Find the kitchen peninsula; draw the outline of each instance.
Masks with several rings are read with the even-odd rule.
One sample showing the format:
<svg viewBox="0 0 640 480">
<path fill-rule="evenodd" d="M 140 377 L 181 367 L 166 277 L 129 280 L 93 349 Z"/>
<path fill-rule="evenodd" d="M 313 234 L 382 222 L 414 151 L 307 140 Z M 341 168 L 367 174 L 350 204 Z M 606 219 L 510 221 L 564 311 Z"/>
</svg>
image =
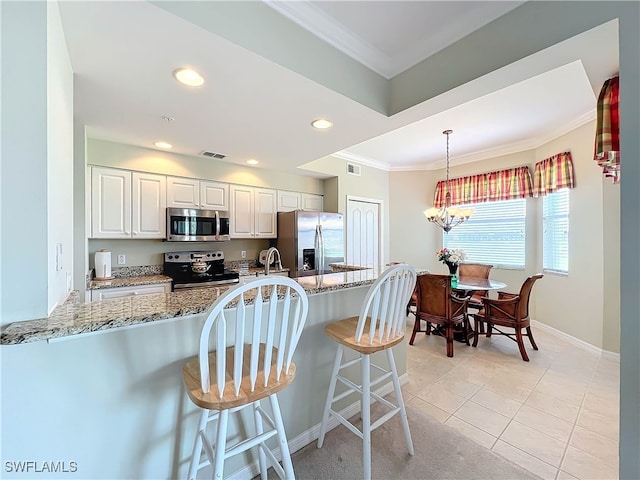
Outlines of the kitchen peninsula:
<svg viewBox="0 0 640 480">
<path fill-rule="evenodd" d="M 81 478 L 136 478 L 140 479 L 185 478 L 198 416 L 186 399 L 181 370 L 186 360 L 197 353 L 199 335 L 207 308 L 228 286 L 196 292 L 176 292 L 121 298 L 89 303 L 68 303 L 57 308 L 49 318 L 11 324 L 1 329 L 2 360 L 7 365 L 5 385 L 21 386 L 22 394 L 3 395 L 4 408 L 13 414 L 2 418 L 6 427 L 21 434 L 12 445 L 6 445 L 5 458 L 75 461 Z M 377 268 L 297 278 L 309 295 L 309 315 L 295 357 L 297 375 L 291 387 L 281 393 L 280 402 L 291 450 L 297 450 L 316 439 L 336 346 L 324 333 L 324 326 L 331 321 L 358 314 L 368 288 L 380 274 Z M 406 372 L 406 346 L 402 343 L 394 348 L 400 376 Z M 250 478 L 257 472 L 240 462 L 231 466 L 229 472 L 237 472 L 235 478 Z"/>
</svg>

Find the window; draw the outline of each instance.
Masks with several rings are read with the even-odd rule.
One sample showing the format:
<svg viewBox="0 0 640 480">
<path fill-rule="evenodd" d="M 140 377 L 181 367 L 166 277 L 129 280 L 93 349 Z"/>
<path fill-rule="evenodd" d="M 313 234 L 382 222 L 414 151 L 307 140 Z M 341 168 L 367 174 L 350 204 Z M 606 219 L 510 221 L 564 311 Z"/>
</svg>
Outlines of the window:
<svg viewBox="0 0 640 480">
<path fill-rule="evenodd" d="M 495 267 L 506 268 L 525 268 L 525 233 L 526 199 L 513 199 L 515 200 L 500 201 L 466 205 L 463 207 L 472 207 L 474 211 L 469 220 L 455 227 L 448 234 L 443 232 L 443 246 L 451 248 L 461 248 L 465 250 L 469 262 L 490 264 Z"/>
<path fill-rule="evenodd" d="M 569 219 L 569 189 L 565 188 L 543 197 L 543 270 L 560 273 L 568 273 L 568 241 Z"/>
</svg>

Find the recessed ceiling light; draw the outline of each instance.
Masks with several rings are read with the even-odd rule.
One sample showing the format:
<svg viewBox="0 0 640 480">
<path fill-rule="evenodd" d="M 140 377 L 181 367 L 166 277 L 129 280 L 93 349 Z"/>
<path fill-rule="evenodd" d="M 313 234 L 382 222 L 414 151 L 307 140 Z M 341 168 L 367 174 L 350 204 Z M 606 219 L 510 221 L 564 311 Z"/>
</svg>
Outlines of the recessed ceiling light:
<svg viewBox="0 0 640 480">
<path fill-rule="evenodd" d="M 255 159 L 250 159 L 246 161 L 247 164 L 252 165 L 258 165 L 259 163 L 259 161 Z"/>
<path fill-rule="evenodd" d="M 174 77 L 181 83 L 185 85 L 194 87 L 198 87 L 202 86 L 205 82 L 204 78 L 197 72 L 191 69 L 187 68 L 179 68 L 173 72 Z"/>
<path fill-rule="evenodd" d="M 314 128 L 319 129 L 327 129 L 332 127 L 334 123 L 326 119 L 321 118 L 313 121 L 311 124 Z"/>
<path fill-rule="evenodd" d="M 158 142 L 154 142 L 154 145 L 159 148 L 168 149 L 172 148 L 172 144 L 162 141 L 156 141 Z"/>
</svg>

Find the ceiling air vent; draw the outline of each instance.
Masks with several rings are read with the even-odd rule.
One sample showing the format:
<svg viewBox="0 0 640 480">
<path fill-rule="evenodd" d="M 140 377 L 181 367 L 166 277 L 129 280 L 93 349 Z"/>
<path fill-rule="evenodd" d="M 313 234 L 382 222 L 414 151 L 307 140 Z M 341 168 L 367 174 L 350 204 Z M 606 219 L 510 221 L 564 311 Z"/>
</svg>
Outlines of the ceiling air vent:
<svg viewBox="0 0 640 480">
<path fill-rule="evenodd" d="M 347 163 L 347 173 L 353 175 L 359 176 L 361 175 L 361 171 L 360 166 L 355 164 L 349 163 Z"/>
<path fill-rule="evenodd" d="M 222 159 L 226 157 L 226 155 L 224 154 L 206 151 L 202 151 L 200 155 L 204 156 L 217 159 Z"/>
</svg>

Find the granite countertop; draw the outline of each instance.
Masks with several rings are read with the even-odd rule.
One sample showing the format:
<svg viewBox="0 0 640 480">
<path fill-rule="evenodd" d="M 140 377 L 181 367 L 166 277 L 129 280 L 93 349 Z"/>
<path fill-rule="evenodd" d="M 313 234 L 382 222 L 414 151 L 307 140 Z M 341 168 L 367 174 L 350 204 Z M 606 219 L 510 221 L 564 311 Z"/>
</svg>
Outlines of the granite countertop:
<svg viewBox="0 0 640 480">
<path fill-rule="evenodd" d="M 172 281 L 171 277 L 161 274 L 155 275 L 146 275 L 127 277 L 119 277 L 107 280 L 98 280 L 94 279 L 89 282 L 88 289 L 91 290 L 110 288 L 127 287 L 145 285 L 168 283 Z"/>
<path fill-rule="evenodd" d="M 80 303 L 75 295 L 70 296 L 70 300 L 55 308 L 51 315 L 46 318 L 11 323 L 0 330 L 0 345 L 11 345 L 56 339 L 75 335 L 101 331 L 162 320 L 205 313 L 220 295 L 233 286 L 224 286 L 193 290 L 118 298 L 94 302 Z M 380 271 L 376 268 L 297 278 L 297 282 L 304 288 L 308 295 L 312 295 L 339 290 L 370 285 L 377 279 Z"/>
</svg>

